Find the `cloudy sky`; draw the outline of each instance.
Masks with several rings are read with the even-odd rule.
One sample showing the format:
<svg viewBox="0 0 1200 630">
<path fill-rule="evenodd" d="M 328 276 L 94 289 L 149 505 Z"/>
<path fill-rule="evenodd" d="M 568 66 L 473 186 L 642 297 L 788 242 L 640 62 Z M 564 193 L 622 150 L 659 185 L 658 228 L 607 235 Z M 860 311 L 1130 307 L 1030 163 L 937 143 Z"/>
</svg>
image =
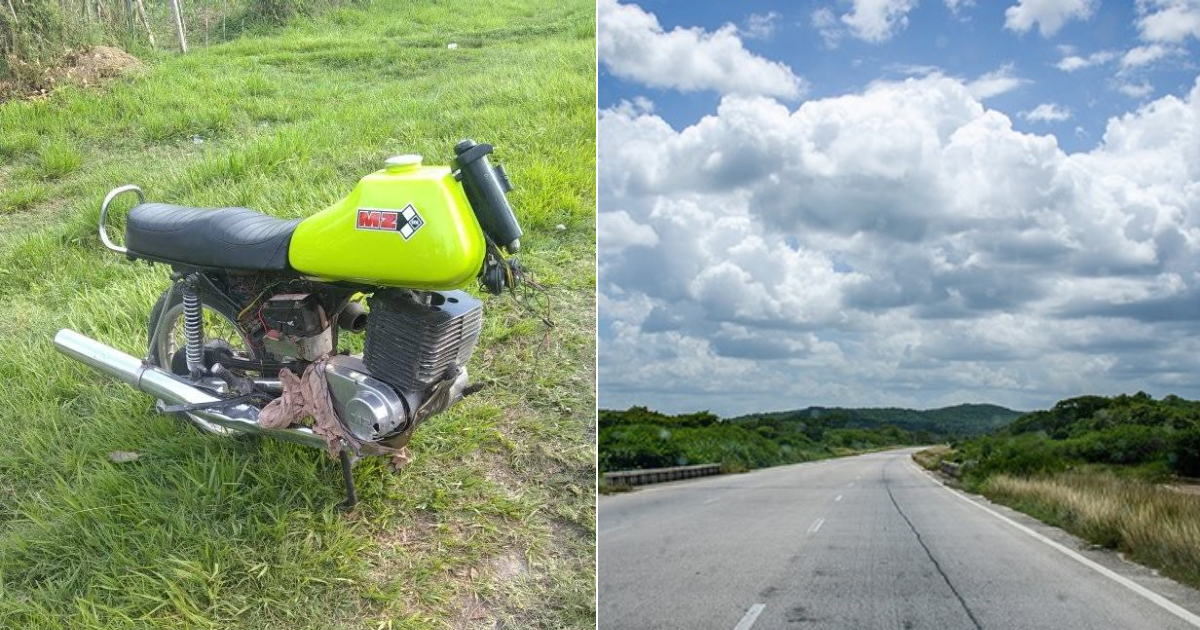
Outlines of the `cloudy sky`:
<svg viewBox="0 0 1200 630">
<path fill-rule="evenodd" d="M 933 407 L 964 402 L 993 402 L 1021 409 L 1043 408 L 1066 396 L 1131 392 L 1200 396 L 1200 0 L 1008 0 L 824 0 L 778 3 L 599 1 L 600 106 L 598 135 L 601 406 L 617 409 L 638 403 L 667 411 L 711 410 L 724 415 L 816 405 Z"/>
</svg>

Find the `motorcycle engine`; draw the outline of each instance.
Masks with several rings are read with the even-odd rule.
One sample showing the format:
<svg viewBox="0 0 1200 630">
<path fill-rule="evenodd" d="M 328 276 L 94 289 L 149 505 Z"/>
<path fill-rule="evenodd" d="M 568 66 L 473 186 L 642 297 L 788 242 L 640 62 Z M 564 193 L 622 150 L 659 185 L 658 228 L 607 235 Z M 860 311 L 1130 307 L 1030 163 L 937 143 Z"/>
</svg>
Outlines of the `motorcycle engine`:
<svg viewBox="0 0 1200 630">
<path fill-rule="evenodd" d="M 440 412 L 461 399 L 469 380 L 465 366 L 474 350 L 482 324 L 482 304 L 465 292 L 423 292 L 404 290 L 377 291 L 369 301 L 364 357 L 333 356 L 327 365 L 326 374 L 335 407 L 341 419 L 358 439 L 373 442 L 383 441 L 406 430 L 411 424 Z"/>
<path fill-rule="evenodd" d="M 424 391 L 432 385 L 454 375 L 467 363 L 475 348 L 482 325 L 482 303 L 463 291 L 429 292 L 402 290 L 388 290 L 375 293 L 371 299 L 365 343 L 364 360 L 372 375 L 406 393 Z"/>
<path fill-rule="evenodd" d="M 442 411 L 461 399 L 469 384 L 466 365 L 474 351 L 482 325 L 482 303 L 463 291 L 438 292 L 391 289 L 376 292 L 370 299 L 363 356 L 331 355 L 333 348 L 332 324 L 314 293 L 294 293 L 274 295 L 264 303 L 258 315 L 267 330 L 262 344 L 274 357 L 314 361 L 328 356 L 325 373 L 335 411 L 352 435 L 365 442 L 385 442 L 420 421 Z"/>
<path fill-rule="evenodd" d="M 260 312 L 261 319 L 266 328 L 263 344 L 267 351 L 277 357 L 313 361 L 333 351 L 333 336 L 329 321 L 315 294 L 309 293 L 276 294 L 264 302 Z"/>
</svg>

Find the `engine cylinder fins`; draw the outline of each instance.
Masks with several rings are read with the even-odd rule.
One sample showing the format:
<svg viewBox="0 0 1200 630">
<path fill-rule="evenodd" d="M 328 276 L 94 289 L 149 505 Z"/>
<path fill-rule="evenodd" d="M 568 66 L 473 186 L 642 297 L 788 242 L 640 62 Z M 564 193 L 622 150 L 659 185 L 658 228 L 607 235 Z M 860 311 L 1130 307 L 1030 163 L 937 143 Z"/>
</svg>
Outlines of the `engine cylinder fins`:
<svg viewBox="0 0 1200 630">
<path fill-rule="evenodd" d="M 365 344 L 364 360 L 372 375 L 406 392 L 419 391 L 442 379 L 468 362 L 475 348 L 482 325 L 482 303 L 464 291 L 434 292 L 418 292 L 403 290 L 389 290 L 376 293 L 371 299 Z"/>
</svg>

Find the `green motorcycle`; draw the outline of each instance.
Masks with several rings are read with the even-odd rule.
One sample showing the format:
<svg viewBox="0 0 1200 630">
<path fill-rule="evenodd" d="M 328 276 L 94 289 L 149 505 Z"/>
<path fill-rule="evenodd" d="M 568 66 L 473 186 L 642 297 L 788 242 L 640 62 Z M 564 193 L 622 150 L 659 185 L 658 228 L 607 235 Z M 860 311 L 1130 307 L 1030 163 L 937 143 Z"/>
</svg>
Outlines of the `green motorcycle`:
<svg viewBox="0 0 1200 630">
<path fill-rule="evenodd" d="M 244 208 L 201 209 L 146 201 L 140 188 L 130 185 L 111 190 L 100 209 L 99 236 L 106 247 L 131 259 L 170 265 L 172 282 L 152 308 L 148 321 L 148 353 L 139 359 L 69 329 L 59 330 L 54 340 L 57 350 L 157 398 L 160 412 L 181 414 L 203 431 L 217 434 L 254 433 L 323 448 L 341 458 L 348 507 L 356 503 L 351 467 L 355 458 L 368 455 L 402 456 L 414 429 L 472 392 L 466 368 L 482 327 L 482 303 L 461 288 L 476 280 L 491 294 L 517 287 L 523 275 L 515 257 L 523 232 L 505 195 L 512 188 L 503 167 L 490 164 L 491 145 L 465 140 L 455 145 L 452 166 L 425 166 L 417 154 L 388 158 L 385 168 L 365 176 L 347 197 L 303 220 L 284 220 Z M 123 247 L 111 242 L 106 227 L 110 203 L 123 194 L 136 194 L 138 202 L 128 213 Z M 340 342 L 343 333 L 365 335 L 362 354 L 349 354 Z"/>
</svg>

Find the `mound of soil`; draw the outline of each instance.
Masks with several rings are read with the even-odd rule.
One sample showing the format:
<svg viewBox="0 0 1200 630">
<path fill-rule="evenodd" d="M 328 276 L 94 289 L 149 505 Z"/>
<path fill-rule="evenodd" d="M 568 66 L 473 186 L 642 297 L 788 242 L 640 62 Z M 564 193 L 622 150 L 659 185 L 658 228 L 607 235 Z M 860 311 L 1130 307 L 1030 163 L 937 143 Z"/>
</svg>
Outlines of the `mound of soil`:
<svg viewBox="0 0 1200 630">
<path fill-rule="evenodd" d="M 72 83 L 83 86 L 101 85 L 105 80 L 119 77 L 128 72 L 142 67 L 142 63 L 136 58 L 117 48 L 104 46 L 97 47 L 67 55 L 60 65 L 47 73 L 48 82 L 54 85 L 65 83 Z"/>
</svg>

